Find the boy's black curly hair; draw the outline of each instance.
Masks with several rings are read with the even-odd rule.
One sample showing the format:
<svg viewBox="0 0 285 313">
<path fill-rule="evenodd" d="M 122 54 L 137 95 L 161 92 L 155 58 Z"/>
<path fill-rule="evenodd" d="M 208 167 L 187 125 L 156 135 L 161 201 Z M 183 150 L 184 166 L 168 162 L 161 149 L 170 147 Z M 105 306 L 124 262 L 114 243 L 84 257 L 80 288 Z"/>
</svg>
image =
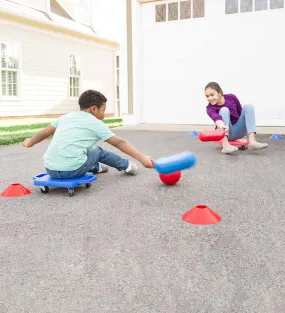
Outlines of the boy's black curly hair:
<svg viewBox="0 0 285 313">
<path fill-rule="evenodd" d="M 96 106 L 99 110 L 101 106 L 107 102 L 107 98 L 102 94 L 100 92 L 93 90 L 87 90 L 80 95 L 79 100 L 79 105 L 81 109 L 87 109 L 91 107 L 92 106 Z"/>
</svg>

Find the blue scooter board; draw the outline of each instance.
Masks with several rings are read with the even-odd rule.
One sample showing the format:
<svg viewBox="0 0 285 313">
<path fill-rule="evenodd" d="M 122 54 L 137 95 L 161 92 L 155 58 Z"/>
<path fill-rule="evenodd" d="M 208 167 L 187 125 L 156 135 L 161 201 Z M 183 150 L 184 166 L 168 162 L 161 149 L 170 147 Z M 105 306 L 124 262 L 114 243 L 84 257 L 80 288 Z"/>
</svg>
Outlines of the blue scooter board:
<svg viewBox="0 0 285 313">
<path fill-rule="evenodd" d="M 45 194 L 49 192 L 49 187 L 53 187 L 66 188 L 68 189 L 69 196 L 72 197 L 74 194 L 74 188 L 80 185 L 85 184 L 86 188 L 90 188 L 91 186 L 91 182 L 92 182 L 98 179 L 97 178 L 94 174 L 90 173 L 88 173 L 83 176 L 76 178 L 59 179 L 50 177 L 49 175 L 45 173 L 41 173 L 33 177 L 34 185 L 44 187 L 40 189 L 42 193 Z"/>
</svg>

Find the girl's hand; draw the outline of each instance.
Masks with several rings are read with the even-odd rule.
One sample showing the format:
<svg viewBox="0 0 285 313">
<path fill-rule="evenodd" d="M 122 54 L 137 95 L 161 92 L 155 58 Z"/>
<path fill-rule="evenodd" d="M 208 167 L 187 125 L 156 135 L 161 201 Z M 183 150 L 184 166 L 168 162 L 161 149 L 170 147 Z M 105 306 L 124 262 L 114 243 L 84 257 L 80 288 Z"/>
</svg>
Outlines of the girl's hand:
<svg viewBox="0 0 285 313">
<path fill-rule="evenodd" d="M 226 134 L 229 130 L 229 126 L 225 125 L 224 125 L 223 129 L 224 127 Z"/>
<path fill-rule="evenodd" d="M 217 127 L 221 129 L 225 129 L 226 134 L 229 130 L 229 126 L 225 125 L 223 121 L 221 120 L 217 120 L 219 121 L 215 121 L 217 122 L 215 123 Z"/>
</svg>

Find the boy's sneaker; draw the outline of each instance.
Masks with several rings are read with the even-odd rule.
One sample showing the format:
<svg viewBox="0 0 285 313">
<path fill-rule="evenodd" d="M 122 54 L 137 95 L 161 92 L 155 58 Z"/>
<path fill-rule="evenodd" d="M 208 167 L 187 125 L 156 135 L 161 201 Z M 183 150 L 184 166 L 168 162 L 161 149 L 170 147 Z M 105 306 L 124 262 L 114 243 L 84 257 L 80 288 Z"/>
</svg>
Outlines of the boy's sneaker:
<svg viewBox="0 0 285 313">
<path fill-rule="evenodd" d="M 129 162 L 129 166 L 128 167 L 125 171 L 126 174 L 130 175 L 134 175 L 134 176 L 138 173 L 139 167 L 135 164 L 131 162 Z"/>
<path fill-rule="evenodd" d="M 99 169 L 97 173 L 103 173 L 108 172 L 108 166 L 104 164 L 100 163 L 99 164 Z"/>
</svg>

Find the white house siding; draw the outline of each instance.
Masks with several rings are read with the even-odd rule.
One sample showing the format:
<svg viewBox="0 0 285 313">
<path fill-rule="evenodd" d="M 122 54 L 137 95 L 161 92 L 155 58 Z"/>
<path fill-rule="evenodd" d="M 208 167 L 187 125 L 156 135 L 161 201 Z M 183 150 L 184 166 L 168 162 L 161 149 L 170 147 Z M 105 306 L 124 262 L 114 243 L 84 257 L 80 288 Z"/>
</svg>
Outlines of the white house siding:
<svg viewBox="0 0 285 313">
<path fill-rule="evenodd" d="M 17 4 L 23 5 L 28 7 L 33 8 L 40 11 L 46 11 L 47 4 L 47 0 L 13 0 L 14 3 L 19 3 Z"/>
<path fill-rule="evenodd" d="M 126 23 L 127 19 L 126 14 L 126 0 L 96 0 L 92 1 L 94 22 L 93 25 L 97 35 L 104 38 L 108 38 L 116 42 L 120 43 L 120 49 L 116 52 L 119 57 L 119 68 L 120 110 L 121 115 L 127 113 L 128 109 L 128 65 L 127 42 L 127 27 Z M 135 5 L 136 0 L 132 3 Z"/>
<path fill-rule="evenodd" d="M 69 58 L 70 54 L 77 54 L 80 58 L 81 72 L 81 87 L 80 92 L 90 88 L 100 90 L 108 98 L 107 113 L 115 113 L 115 97 L 114 68 L 114 53 L 113 49 L 106 46 L 101 46 L 93 42 L 79 39 L 69 36 L 22 25 L 1 20 L 0 27 L 0 40 L 14 41 L 19 43 L 22 51 L 21 55 L 20 84 L 20 95 L 18 100 L 6 100 L 0 99 L 0 116 L 20 116 L 62 114 L 78 109 L 78 99 L 69 99 Z"/>
<path fill-rule="evenodd" d="M 262 126 L 285 126 L 284 78 L 285 64 L 284 58 L 285 52 L 285 10 L 281 9 L 226 15 L 225 10 L 225 0 L 205 0 L 205 17 L 155 23 L 155 5 L 177 1 L 163 1 L 140 4 L 141 31 L 139 35 L 141 39 L 143 72 L 142 73 L 142 85 L 136 87 L 142 89 L 141 121 L 151 123 L 204 124 L 213 124 L 205 112 L 206 101 L 204 97 L 204 86 L 210 81 L 217 81 L 226 93 L 233 93 L 238 96 L 242 104 L 251 103 L 256 107 L 257 125 Z"/>
</svg>

